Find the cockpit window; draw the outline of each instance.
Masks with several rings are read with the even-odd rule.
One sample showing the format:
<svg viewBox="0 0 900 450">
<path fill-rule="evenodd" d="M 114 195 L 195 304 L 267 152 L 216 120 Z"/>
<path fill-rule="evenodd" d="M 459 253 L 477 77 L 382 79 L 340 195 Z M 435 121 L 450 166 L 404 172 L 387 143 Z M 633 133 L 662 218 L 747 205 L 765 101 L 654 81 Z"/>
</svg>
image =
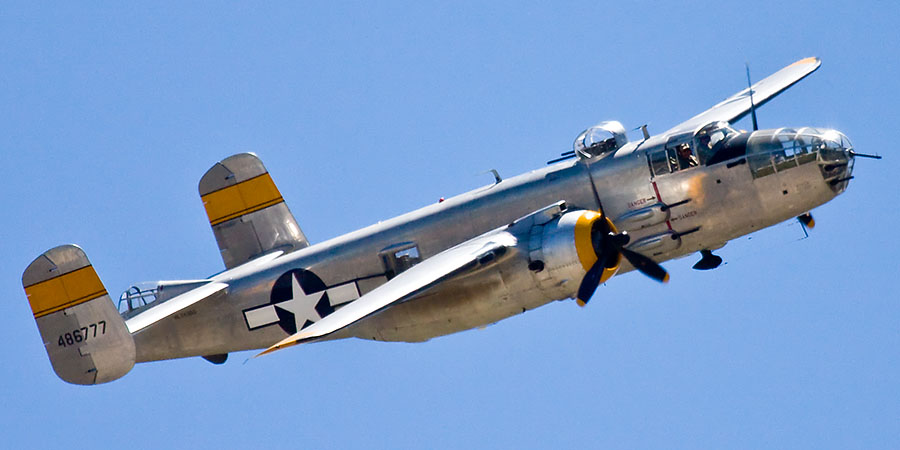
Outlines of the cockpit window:
<svg viewBox="0 0 900 450">
<path fill-rule="evenodd" d="M 670 157 L 674 159 L 677 163 L 679 170 L 697 166 L 698 162 L 697 158 L 693 153 L 689 144 L 687 143 L 683 143 L 669 149 Z M 670 155 L 674 154 L 674 156 Z"/>
<path fill-rule="evenodd" d="M 698 159 L 692 148 L 692 141 L 690 135 L 684 136 L 683 135 L 670 138 L 665 147 L 657 150 L 648 155 L 648 161 L 654 176 L 658 176 L 691 168 L 699 165 Z"/>
<path fill-rule="evenodd" d="M 666 150 L 662 148 L 662 150 L 653 152 L 649 156 L 649 160 L 651 167 L 652 173 L 657 176 L 670 173 L 669 160 Z"/>
<path fill-rule="evenodd" d="M 701 128 L 694 134 L 696 151 L 699 158 L 700 163 L 708 165 L 712 161 L 721 161 L 725 159 L 715 156 L 724 148 L 727 141 L 740 133 L 730 127 L 728 123 L 720 121 L 711 123 Z"/>
</svg>

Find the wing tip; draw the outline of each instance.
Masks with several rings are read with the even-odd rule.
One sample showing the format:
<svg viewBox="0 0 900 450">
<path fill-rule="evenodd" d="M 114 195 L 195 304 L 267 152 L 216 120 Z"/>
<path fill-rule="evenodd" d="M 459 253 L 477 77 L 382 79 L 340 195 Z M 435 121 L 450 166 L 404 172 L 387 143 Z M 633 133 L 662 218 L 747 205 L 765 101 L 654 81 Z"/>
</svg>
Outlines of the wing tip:
<svg viewBox="0 0 900 450">
<path fill-rule="evenodd" d="M 299 342 L 296 340 L 289 340 L 290 338 L 282 341 L 270 347 L 254 356 L 256 358 L 272 353 L 279 350 L 293 346 L 298 345 Z"/>
<path fill-rule="evenodd" d="M 808 57 L 795 62 L 790 66 L 803 65 L 812 64 L 818 67 L 821 63 L 821 59 L 817 57 L 813 56 L 814 57 Z"/>
<path fill-rule="evenodd" d="M 301 333 L 297 333 L 280 341 L 269 347 L 265 350 L 254 356 L 256 358 L 268 354 L 275 352 L 275 351 L 298 345 L 303 342 L 309 342 L 309 336 L 304 337 Z"/>
</svg>

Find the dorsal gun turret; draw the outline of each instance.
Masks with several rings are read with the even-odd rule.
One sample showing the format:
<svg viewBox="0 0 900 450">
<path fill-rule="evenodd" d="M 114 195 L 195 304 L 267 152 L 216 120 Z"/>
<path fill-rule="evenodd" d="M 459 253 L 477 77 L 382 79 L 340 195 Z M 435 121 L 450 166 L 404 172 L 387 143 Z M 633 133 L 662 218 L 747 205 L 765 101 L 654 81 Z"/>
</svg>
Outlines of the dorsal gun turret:
<svg viewBox="0 0 900 450">
<path fill-rule="evenodd" d="M 573 144 L 573 150 L 580 159 L 588 159 L 603 155 L 615 151 L 628 143 L 625 127 L 618 121 L 604 121 L 585 130 L 577 136 Z"/>
</svg>

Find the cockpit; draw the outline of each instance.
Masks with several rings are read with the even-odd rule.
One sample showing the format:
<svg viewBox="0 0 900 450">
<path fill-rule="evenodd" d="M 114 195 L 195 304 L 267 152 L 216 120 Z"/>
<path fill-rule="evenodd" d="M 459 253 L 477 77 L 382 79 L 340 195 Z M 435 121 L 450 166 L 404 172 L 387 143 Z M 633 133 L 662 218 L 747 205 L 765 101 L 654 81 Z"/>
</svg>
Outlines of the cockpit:
<svg viewBox="0 0 900 450">
<path fill-rule="evenodd" d="M 696 143 L 696 152 L 702 164 L 707 165 L 711 165 L 718 161 L 723 161 L 732 157 L 731 155 L 739 142 L 731 142 L 733 138 L 740 137 L 741 133 L 734 129 L 726 122 L 714 122 L 703 127 L 694 134 L 694 139 Z M 732 151 L 724 151 L 727 149 Z"/>
<path fill-rule="evenodd" d="M 743 156 L 745 149 L 746 140 L 739 137 L 747 135 L 734 129 L 726 122 L 713 122 L 692 133 L 686 133 L 668 137 L 665 147 L 650 153 L 650 164 L 655 176 L 679 171 L 702 165 L 710 165 L 739 156 Z"/>
<path fill-rule="evenodd" d="M 747 162 L 754 180 L 817 161 L 823 177 L 836 192 L 843 190 L 849 180 L 853 164 L 852 144 L 846 136 L 836 130 L 809 128 L 785 128 L 755 131 L 751 133 L 737 131 L 725 122 L 713 122 L 694 132 L 670 137 L 663 148 L 651 151 L 648 156 L 650 167 L 655 177 L 699 166 L 710 166 L 731 160 L 730 164 Z"/>
</svg>

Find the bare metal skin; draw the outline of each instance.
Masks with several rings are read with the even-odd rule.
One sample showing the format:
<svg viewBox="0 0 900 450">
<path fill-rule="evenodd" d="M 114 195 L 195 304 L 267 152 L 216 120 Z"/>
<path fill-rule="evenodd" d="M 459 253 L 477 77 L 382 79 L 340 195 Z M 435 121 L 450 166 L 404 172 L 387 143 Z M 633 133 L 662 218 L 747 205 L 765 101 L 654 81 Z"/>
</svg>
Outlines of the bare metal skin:
<svg viewBox="0 0 900 450">
<path fill-rule="evenodd" d="M 227 270 L 208 279 L 158 283 L 151 296 L 137 288 L 122 295 L 121 320 L 98 302 L 107 298 L 54 300 L 50 283 L 83 275 L 90 266 L 81 248 L 65 246 L 48 251 L 27 268 L 23 281 L 55 369 L 65 381 L 93 385 L 123 376 L 135 362 L 201 356 L 220 364 L 230 352 L 271 347 L 275 349 L 297 343 L 353 337 L 374 340 L 415 342 L 486 325 L 554 301 L 577 297 L 593 265 L 604 263 L 602 279 L 635 269 L 628 258 L 606 257 L 612 241 L 657 263 L 698 252 L 718 249 L 730 240 L 805 214 L 845 191 L 850 180 L 855 156 L 848 138 L 837 131 L 812 128 L 738 131 L 729 126 L 754 109 L 746 90 L 660 135 L 629 143 L 621 123 L 606 122 L 585 131 L 577 139 L 570 159 L 489 185 L 348 234 L 310 246 L 258 158 L 250 154 L 235 155 L 215 165 L 202 179 L 199 188 Z M 818 68 L 819 60 L 808 57 L 752 86 L 756 102 L 765 102 Z M 67 330 L 102 321 L 125 321 L 108 340 L 128 345 L 99 347 L 85 364 L 85 352 Z M 609 234 L 598 233 L 597 223 L 608 223 Z M 71 261 L 62 270 L 52 269 L 64 260 Z M 709 269 L 719 263 L 703 258 Z"/>
</svg>

